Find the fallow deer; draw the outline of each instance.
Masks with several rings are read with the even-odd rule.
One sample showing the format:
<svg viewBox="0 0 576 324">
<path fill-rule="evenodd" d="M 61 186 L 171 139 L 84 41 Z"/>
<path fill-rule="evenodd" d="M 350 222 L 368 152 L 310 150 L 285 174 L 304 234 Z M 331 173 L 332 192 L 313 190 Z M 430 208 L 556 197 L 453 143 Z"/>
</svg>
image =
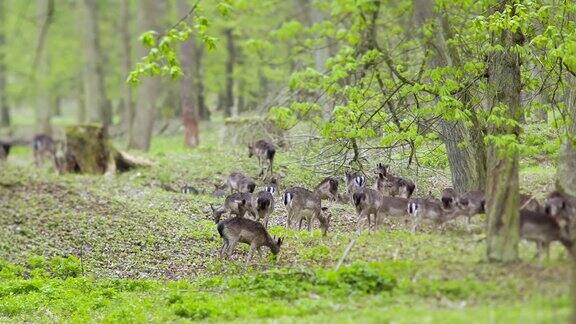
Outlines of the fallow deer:
<svg viewBox="0 0 576 324">
<path fill-rule="evenodd" d="M 260 223 L 250 219 L 238 217 L 234 217 L 225 220 L 218 223 L 217 228 L 218 231 L 223 240 L 223 244 L 220 253 L 220 258 L 230 257 L 237 243 L 244 243 L 250 245 L 250 251 L 247 257 L 247 262 L 251 261 L 252 255 L 256 250 L 261 257 L 261 247 L 266 246 L 270 248 L 272 254 L 277 255 L 279 252 L 283 241 L 281 237 L 277 239 L 270 236 L 265 227 Z"/>
<path fill-rule="evenodd" d="M 320 228 L 324 237 L 327 233 L 329 228 L 331 216 L 327 211 L 327 208 L 323 207 L 322 208 L 320 196 L 315 192 L 313 192 L 301 187 L 292 187 L 287 190 L 282 198 L 288 212 L 287 219 L 287 228 L 291 228 L 292 221 L 293 217 L 298 219 L 299 229 L 301 229 L 303 220 L 306 220 L 308 229 L 310 232 L 313 218 L 317 218 L 320 223 Z"/>
<path fill-rule="evenodd" d="M 265 161 L 269 162 L 268 163 L 268 168 L 267 170 L 272 177 L 273 173 L 273 163 L 276 152 L 276 150 L 273 144 L 265 140 L 259 140 L 254 143 L 248 146 L 249 150 L 249 157 L 256 156 L 258 160 L 261 171 L 259 176 L 263 176 L 265 172 Z"/>
</svg>

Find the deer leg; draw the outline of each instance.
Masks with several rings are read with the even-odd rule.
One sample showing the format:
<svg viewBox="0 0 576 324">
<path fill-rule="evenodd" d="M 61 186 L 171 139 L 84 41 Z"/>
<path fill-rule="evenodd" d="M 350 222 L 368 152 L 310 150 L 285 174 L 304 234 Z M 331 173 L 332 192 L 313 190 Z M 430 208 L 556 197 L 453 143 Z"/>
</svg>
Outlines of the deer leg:
<svg viewBox="0 0 576 324">
<path fill-rule="evenodd" d="M 251 244 L 251 247 L 247 257 L 246 263 L 248 264 L 250 263 L 254 252 L 257 248 L 256 244 L 252 243 L 254 244 Z"/>
<path fill-rule="evenodd" d="M 290 211 L 292 210 L 288 211 L 287 218 L 287 222 L 286 226 L 289 230 L 291 227 L 292 215 L 292 211 Z"/>
<path fill-rule="evenodd" d="M 235 248 L 235 247 L 239 240 L 235 239 L 228 243 L 228 247 L 227 254 L 228 258 L 230 258 L 232 253 Z"/>
<path fill-rule="evenodd" d="M 310 232 L 312 228 L 312 219 L 313 219 L 312 217 L 308 217 L 307 220 L 307 230 Z M 316 217 L 318 217 L 317 214 Z"/>
<path fill-rule="evenodd" d="M 224 257 L 225 252 L 228 247 L 228 243 L 229 243 L 227 239 L 224 239 L 223 242 L 223 244 L 220 250 L 220 259 L 223 259 Z"/>
<path fill-rule="evenodd" d="M 298 229 L 301 230 L 302 224 L 304 220 L 304 217 L 300 217 L 299 221 L 299 225 Z"/>
<path fill-rule="evenodd" d="M 267 230 L 268 227 L 269 215 L 266 215 L 264 218 L 264 226 Z"/>
<path fill-rule="evenodd" d="M 259 256 L 259 258 L 263 258 L 262 257 L 261 247 L 258 247 L 257 250 L 257 252 Z"/>
<path fill-rule="evenodd" d="M 418 216 L 418 211 L 417 209 L 414 213 L 413 222 L 412 230 L 411 230 L 413 234 L 416 233 L 416 230 L 419 224 L 420 218 Z"/>
</svg>

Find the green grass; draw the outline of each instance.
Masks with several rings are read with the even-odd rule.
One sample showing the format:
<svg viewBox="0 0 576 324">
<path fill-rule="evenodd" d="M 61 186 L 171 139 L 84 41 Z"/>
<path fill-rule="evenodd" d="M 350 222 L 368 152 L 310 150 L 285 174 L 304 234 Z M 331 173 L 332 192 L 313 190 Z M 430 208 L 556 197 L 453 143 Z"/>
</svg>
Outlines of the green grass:
<svg viewBox="0 0 576 324">
<path fill-rule="evenodd" d="M 333 270 L 348 243 L 355 235 L 355 213 L 351 206 L 327 203 L 334 217 L 328 237 L 322 237 L 316 223 L 312 232 L 284 228 L 286 213 L 277 196 L 276 210 L 271 221 L 271 234 L 286 237 L 281 253 L 275 261 L 269 254 L 249 265 L 244 263 L 248 246 L 239 246 L 229 262 L 216 258 L 221 241 L 209 216 L 209 204 L 221 204 L 223 199 L 210 196 L 214 183 L 221 183 L 232 170 L 243 170 L 253 175 L 258 174 L 257 161 L 249 159 L 245 148 L 220 145 L 216 125 L 204 125 L 201 147 L 194 150 L 185 149 L 180 136 L 154 138 L 150 152 L 145 155 L 156 162 L 155 166 L 110 177 L 79 175 L 58 176 L 47 167 L 35 170 L 28 150 L 17 151 L 0 170 L 0 260 L 5 260 L 0 266 L 0 321 L 59 321 L 152 322 L 199 320 L 266 321 L 272 319 L 282 322 L 464 322 L 558 322 L 566 319 L 569 311 L 567 280 L 570 266 L 563 248 L 554 244 L 550 261 L 534 261 L 535 246 L 524 242 L 520 245 L 521 261 L 506 266 L 484 262 L 483 217 L 475 217 L 471 233 L 466 232 L 463 221 L 451 222 L 443 233 L 432 226 L 425 226 L 416 234 L 411 234 L 402 220 L 396 220 L 380 231 L 362 233 L 340 271 Z M 299 166 L 302 151 L 295 150 L 278 154 L 277 169 L 281 177 L 281 189 L 297 184 L 311 185 L 323 177 Z M 521 170 L 521 181 L 526 190 L 542 197 L 554 171 L 545 164 L 541 166 L 528 165 Z M 431 170 L 417 193 L 423 195 L 447 182 L 445 176 Z M 187 195 L 165 189 L 177 189 L 184 184 L 190 184 L 205 192 L 199 195 Z"/>
</svg>

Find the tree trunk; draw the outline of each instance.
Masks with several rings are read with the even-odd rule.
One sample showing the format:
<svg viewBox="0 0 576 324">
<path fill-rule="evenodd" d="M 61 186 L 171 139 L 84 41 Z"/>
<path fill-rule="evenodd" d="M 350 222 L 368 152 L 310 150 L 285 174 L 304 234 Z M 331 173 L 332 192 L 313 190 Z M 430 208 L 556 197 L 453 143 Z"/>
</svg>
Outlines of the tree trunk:
<svg viewBox="0 0 576 324">
<path fill-rule="evenodd" d="M 194 70 L 196 73 L 194 80 L 196 84 L 197 94 L 197 105 L 199 113 L 200 119 L 205 120 L 210 120 L 210 113 L 207 108 L 205 102 L 204 71 L 203 60 L 204 50 L 204 46 L 201 42 L 195 46 L 194 57 L 194 65 L 197 67 Z"/>
<path fill-rule="evenodd" d="M 159 88 L 159 82 L 158 78 L 146 77 L 138 89 L 137 100 L 132 131 L 129 135 L 129 140 L 128 147 L 135 149 L 148 150 L 150 146 L 152 132 L 157 111 L 157 96 Z M 142 31 L 155 30 L 159 30 L 158 19 L 161 9 L 161 1 L 153 0 L 143 0 L 139 2 L 138 13 L 138 30 Z M 147 49 L 140 45 L 138 53 L 140 57 L 147 55 Z"/>
<path fill-rule="evenodd" d="M 199 143 L 199 129 L 198 122 L 199 116 L 197 107 L 198 101 L 197 97 L 198 91 L 195 80 L 198 75 L 198 66 L 194 64 L 194 56 L 195 42 L 193 37 L 188 41 L 182 43 L 180 49 L 180 61 L 183 73 L 180 83 L 180 98 L 181 112 L 184 128 L 185 144 L 189 147 L 196 147 Z M 179 11 L 181 15 L 185 15 L 190 9 L 186 0 L 179 0 L 178 5 Z"/>
<path fill-rule="evenodd" d="M 88 120 L 91 122 L 100 122 L 106 131 L 111 124 L 111 108 L 106 96 L 104 79 L 103 64 L 98 25 L 98 14 L 99 6 L 97 0 L 83 0 L 84 17 L 83 17 L 85 33 L 85 43 L 84 43 L 86 59 L 84 72 L 86 73 L 85 79 L 86 87 L 86 107 L 88 114 Z"/>
<path fill-rule="evenodd" d="M 519 160 L 518 153 L 508 152 L 507 148 L 498 147 L 494 144 L 489 144 L 487 153 L 488 161 L 487 202 L 486 207 L 488 219 L 487 242 L 487 256 L 489 260 L 504 262 L 514 261 L 518 258 L 519 224 Z M 519 120 L 522 114 L 520 103 L 521 84 L 520 71 L 520 56 L 511 50 L 519 43 L 520 38 L 518 33 L 514 33 L 509 30 L 504 30 L 496 37 L 499 44 L 505 50 L 492 53 L 487 64 L 488 72 L 488 81 L 490 89 L 491 106 L 489 107 L 492 112 L 494 107 L 504 105 L 506 109 L 502 117 Z M 518 137 L 519 130 L 509 126 L 501 126 L 489 125 L 489 133 L 496 136 L 507 135 Z"/>
<path fill-rule="evenodd" d="M 572 122 L 568 127 L 567 132 L 564 137 L 559 153 L 556 180 L 556 190 L 572 201 L 569 205 L 569 212 L 572 217 L 569 227 L 569 231 L 572 240 L 576 240 L 576 219 L 574 218 L 576 214 L 576 186 L 576 149 L 574 145 L 574 140 L 576 137 L 576 78 L 568 73 L 564 73 L 565 87 L 565 97 L 564 99 L 566 111 Z M 572 267 L 571 290 L 572 300 L 572 323 L 576 323 L 576 258 L 571 257 Z M 576 255 L 576 245 L 572 245 L 572 255 Z"/>
<path fill-rule="evenodd" d="M 227 42 L 227 49 L 228 55 L 226 63 L 226 80 L 225 97 L 224 104 L 225 112 L 225 116 L 231 116 L 234 103 L 234 68 L 236 60 L 236 55 L 234 41 L 233 30 L 229 28 L 224 31 Z"/>
<path fill-rule="evenodd" d="M 8 104 L 7 96 L 6 91 L 6 74 L 5 49 L 6 51 L 5 32 L 6 25 L 5 22 L 5 5 L 4 1 L 0 1 L 0 65 L 0 126 L 7 127 L 11 125 L 10 110 Z"/>
<path fill-rule="evenodd" d="M 132 68 L 132 56 L 130 26 L 131 19 L 130 10 L 130 5 L 129 0 L 122 0 L 121 3 L 120 24 L 119 22 L 120 30 L 120 37 L 122 52 L 122 73 L 123 95 L 123 107 L 122 124 L 123 128 L 127 130 L 127 134 L 132 134 L 131 130 L 134 117 L 134 107 L 132 91 L 132 86 L 127 83 L 126 80 Z"/>
<path fill-rule="evenodd" d="M 53 11 L 53 2 L 50 0 L 38 0 L 38 14 L 39 20 L 38 24 L 41 28 L 39 32 L 39 41 L 38 52 L 36 53 L 37 71 L 35 71 L 34 83 L 36 88 L 37 101 L 36 104 L 36 133 L 51 134 L 52 132 L 52 128 L 50 120 L 52 111 L 50 93 L 48 86 L 45 81 L 46 77 L 50 74 L 48 56 L 44 45 L 47 41 L 47 30 L 52 21 Z"/>
<path fill-rule="evenodd" d="M 483 136 L 479 127 L 467 128 L 463 122 L 450 122 L 440 118 L 441 132 L 440 136 L 446 148 L 454 189 L 459 193 L 475 190 L 484 190 L 486 183 L 486 154 Z M 416 25 L 420 27 L 426 23 L 432 21 L 434 30 L 432 39 L 426 40 L 426 48 L 434 55 L 427 64 L 432 68 L 461 65 L 460 57 L 456 49 L 450 47 L 447 40 L 452 36 L 447 18 L 434 13 L 434 0 L 414 0 L 414 18 Z M 466 90 L 459 99 L 467 110 L 472 111 L 473 123 L 477 124 L 475 113 L 471 105 L 471 96 Z"/>
</svg>

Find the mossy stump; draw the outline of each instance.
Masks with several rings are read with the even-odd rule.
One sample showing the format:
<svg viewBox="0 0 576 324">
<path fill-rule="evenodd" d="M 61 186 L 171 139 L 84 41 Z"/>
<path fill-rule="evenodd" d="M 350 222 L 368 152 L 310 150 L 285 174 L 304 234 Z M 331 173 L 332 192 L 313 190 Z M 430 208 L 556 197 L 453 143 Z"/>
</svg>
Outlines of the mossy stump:
<svg viewBox="0 0 576 324">
<path fill-rule="evenodd" d="M 118 151 L 110 142 L 103 127 L 99 125 L 74 125 L 65 128 L 66 142 L 65 156 L 61 170 L 70 173 L 99 174 L 121 172 L 126 171 L 135 167 L 152 165 L 152 162 L 142 158 L 134 157 L 126 153 Z"/>
</svg>

